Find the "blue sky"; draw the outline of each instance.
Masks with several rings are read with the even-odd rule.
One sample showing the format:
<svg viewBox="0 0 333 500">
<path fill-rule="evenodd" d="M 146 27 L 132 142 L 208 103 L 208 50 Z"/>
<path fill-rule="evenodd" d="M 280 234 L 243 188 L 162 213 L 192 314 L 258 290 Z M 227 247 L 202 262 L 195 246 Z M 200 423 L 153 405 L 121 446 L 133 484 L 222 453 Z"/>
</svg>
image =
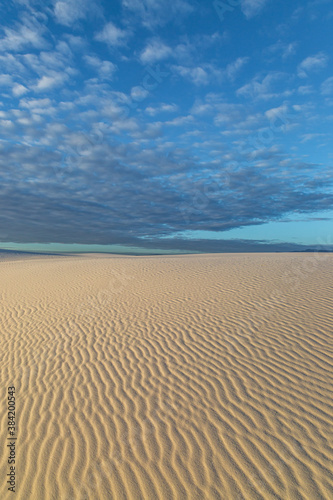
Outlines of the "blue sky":
<svg viewBox="0 0 333 500">
<path fill-rule="evenodd" d="M 293 250 L 317 245 L 333 247 L 332 137 L 333 119 L 332 23 L 333 7 L 331 0 L 297 1 L 249 0 L 204 1 L 128 0 L 101 1 L 75 0 L 51 1 L 15 0 L 3 2 L 0 41 L 0 248 L 110 250 L 146 252 L 258 251 Z"/>
</svg>

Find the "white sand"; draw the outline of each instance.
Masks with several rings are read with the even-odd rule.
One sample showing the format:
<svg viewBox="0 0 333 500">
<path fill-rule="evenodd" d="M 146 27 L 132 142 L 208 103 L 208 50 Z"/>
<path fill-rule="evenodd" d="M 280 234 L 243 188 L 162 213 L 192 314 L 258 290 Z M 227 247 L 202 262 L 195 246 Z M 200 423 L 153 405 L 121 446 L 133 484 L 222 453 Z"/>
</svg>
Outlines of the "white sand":
<svg viewBox="0 0 333 500">
<path fill-rule="evenodd" d="M 0 498 L 17 500 L 128 499 L 249 500 L 270 499 L 293 500 L 333 499 L 333 427 L 332 394 L 333 254 L 224 254 L 220 255 L 150 257 L 74 256 L 0 261 L 1 291 L 1 421 Z M 16 385 L 18 434 L 17 445 L 17 494 L 9 493 L 5 481 L 8 470 L 6 444 L 7 434 L 6 387 Z"/>
</svg>

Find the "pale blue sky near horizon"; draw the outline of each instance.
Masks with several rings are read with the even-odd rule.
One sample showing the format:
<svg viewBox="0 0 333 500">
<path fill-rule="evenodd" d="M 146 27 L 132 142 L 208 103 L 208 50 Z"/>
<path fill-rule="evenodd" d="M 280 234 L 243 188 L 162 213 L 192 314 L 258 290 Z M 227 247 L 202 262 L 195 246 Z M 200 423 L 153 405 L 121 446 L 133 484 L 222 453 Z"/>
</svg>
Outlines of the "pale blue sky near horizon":
<svg viewBox="0 0 333 500">
<path fill-rule="evenodd" d="M 126 253 L 294 250 L 321 245 L 333 248 L 333 173 L 332 164 L 333 100 L 332 41 L 333 3 L 329 0 L 227 0 L 223 1 L 155 0 L 10 0 L 2 3 L 2 23 L 0 37 L 0 248 L 27 249 L 60 248 L 98 251 L 102 248 Z"/>
<path fill-rule="evenodd" d="M 227 239 L 231 238 L 235 239 L 252 240 L 267 240 L 277 243 L 282 243 L 286 241 L 297 244 L 310 246 L 314 247 L 328 245 L 333 247 L 333 212 L 329 213 L 324 212 L 321 216 L 326 218 L 322 220 L 298 220 L 288 219 L 276 222 L 271 222 L 228 230 L 222 233 L 210 231 L 200 231 L 200 236 L 207 239 L 218 239 L 223 238 Z M 181 234 L 187 238 L 199 236 L 195 231 L 187 231 Z"/>
</svg>

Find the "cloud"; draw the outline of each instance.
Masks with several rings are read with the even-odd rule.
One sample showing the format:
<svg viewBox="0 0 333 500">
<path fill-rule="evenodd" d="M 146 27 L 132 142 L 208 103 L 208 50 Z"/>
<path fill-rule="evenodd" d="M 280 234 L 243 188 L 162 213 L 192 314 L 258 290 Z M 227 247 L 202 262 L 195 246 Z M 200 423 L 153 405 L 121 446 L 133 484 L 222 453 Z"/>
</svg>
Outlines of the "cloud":
<svg viewBox="0 0 333 500">
<path fill-rule="evenodd" d="M 333 94 L 333 77 L 328 77 L 321 85 L 321 92 L 324 96 L 331 95 Z"/>
<path fill-rule="evenodd" d="M 123 9 L 126 14 L 133 14 L 133 19 L 136 23 L 138 18 L 144 26 L 152 30 L 158 26 L 164 25 L 171 21 L 176 23 L 185 15 L 190 14 L 193 10 L 193 6 L 190 1 L 182 0 L 174 0 L 172 3 L 167 0 L 122 0 Z"/>
<path fill-rule="evenodd" d="M 304 95 L 308 95 L 314 92 L 312 86 L 307 85 L 305 86 L 299 86 L 297 90 L 299 94 Z"/>
<path fill-rule="evenodd" d="M 11 129 L 15 128 L 15 127 L 14 123 L 10 120 L 0 120 L 0 124 L 2 128 L 2 129 L 6 130 L 7 129 Z"/>
<path fill-rule="evenodd" d="M 102 60 L 96 56 L 85 55 L 84 59 L 88 65 L 96 69 L 101 79 L 112 79 L 114 75 L 114 74 L 117 70 L 118 69 L 116 65 L 110 61 Z"/>
<path fill-rule="evenodd" d="M 283 79 L 286 75 L 280 72 L 273 71 L 268 73 L 265 77 L 260 80 L 258 76 L 254 78 L 247 84 L 243 86 L 236 91 L 237 95 L 241 95 L 245 97 L 263 99 L 269 99 L 272 97 L 276 96 L 276 91 L 274 94 L 273 90 L 277 85 L 277 83 Z M 281 92 L 277 93 L 281 95 Z"/>
<path fill-rule="evenodd" d="M 164 112 L 168 112 L 173 113 L 178 111 L 178 106 L 175 104 L 165 104 L 163 103 L 156 107 L 154 107 L 150 106 L 145 109 L 146 114 L 150 116 L 155 116 L 160 113 Z"/>
<path fill-rule="evenodd" d="M 246 23 L 240 9 L 228 18 L 235 23 L 235 31 L 216 25 L 213 6 L 187 0 L 120 0 L 121 7 L 87 27 L 81 22 L 94 13 L 97 0 L 52 0 L 43 5 L 37 0 L 18 12 L 19 21 L 3 26 L 0 59 L 3 97 L 0 112 L 3 137 L 0 143 L 0 225 L 8 229 L 9 238 L 24 241 L 48 241 L 112 243 L 158 246 L 158 242 L 166 248 L 201 249 L 234 248 L 232 243 L 188 241 L 170 235 L 189 229 L 217 232 L 279 218 L 293 211 L 308 213 L 333 208 L 332 190 L 333 180 L 331 165 L 315 164 L 316 148 L 304 148 L 301 141 L 329 145 L 328 136 L 318 136 L 330 113 L 329 105 L 333 83 L 329 73 L 319 81 L 320 93 L 295 76 L 291 61 L 286 65 L 282 58 L 294 54 L 295 44 L 289 40 L 303 40 L 300 31 L 274 31 L 279 19 L 267 19 L 264 30 L 253 32 L 253 46 L 261 50 L 262 57 L 247 58 L 246 33 L 239 33 Z M 299 72 L 310 75 L 329 60 L 323 51 L 309 58 L 297 60 Z M 242 7 L 248 18 L 259 13 L 267 2 L 243 0 Z M 290 136 L 281 137 L 289 111 L 296 118 Z M 281 37 L 274 49 L 262 50 L 265 43 L 271 44 L 273 32 Z M 112 57 L 107 57 L 108 47 L 123 50 L 112 50 Z"/>
<path fill-rule="evenodd" d="M 110 46 L 114 46 L 115 47 L 120 46 L 125 44 L 131 33 L 127 30 L 123 30 L 119 28 L 111 22 L 108 22 L 103 28 L 100 32 L 95 35 L 95 40 L 106 43 Z"/>
<path fill-rule="evenodd" d="M 209 77 L 207 71 L 201 67 L 190 68 L 180 67 L 179 68 L 179 72 L 182 76 L 189 77 L 194 84 L 197 85 L 207 85 L 209 82 Z"/>
<path fill-rule="evenodd" d="M 303 134 L 302 138 L 301 143 L 304 143 L 314 139 L 325 137 L 326 134 L 320 133 L 310 133 L 308 134 Z"/>
<path fill-rule="evenodd" d="M 8 53 L 0 54 L 0 63 L 2 70 L 11 73 L 9 74 L 24 75 L 26 72 L 26 66 L 19 61 L 19 57 L 15 57 L 13 54 L 6 52 Z"/>
<path fill-rule="evenodd" d="M 20 107 L 23 108 L 31 109 L 36 108 L 49 108 L 51 105 L 51 101 L 49 98 L 37 99 L 29 99 L 25 98 L 20 100 Z"/>
<path fill-rule="evenodd" d="M 145 99 L 149 93 L 149 91 L 140 86 L 136 86 L 131 89 L 131 96 L 134 101 L 141 101 Z"/>
<path fill-rule="evenodd" d="M 44 39 L 43 34 L 45 31 L 45 27 L 41 24 L 33 17 L 25 17 L 23 23 L 17 23 L 16 29 L 6 27 L 4 28 L 5 36 L 0 41 L 0 51 L 4 52 L 8 51 L 19 52 L 29 47 L 37 49 L 48 48 L 48 42 Z"/>
<path fill-rule="evenodd" d="M 288 114 L 288 106 L 284 104 L 278 107 L 269 109 L 265 112 L 265 116 L 270 120 L 276 120 L 276 118 L 284 116 L 285 118 Z"/>
<path fill-rule="evenodd" d="M 77 116 L 82 132 L 73 132 L 63 123 L 54 121 L 36 131 L 31 126 L 36 108 L 47 109 L 53 104 L 47 99 L 24 99 L 20 104 L 25 111 L 17 114 L 20 126 L 24 129 L 25 144 L 8 142 L 0 150 L 0 224 L 5 223 L 8 230 L 8 241 L 50 242 L 119 243 L 161 246 L 193 249 L 224 248 L 222 242 L 209 244 L 198 240 L 184 242 L 180 237 L 174 241 L 168 237 L 171 233 L 188 229 L 218 231 L 256 224 L 260 221 L 273 220 L 293 211 L 308 213 L 333 208 L 333 175 L 331 169 L 290 160 L 285 164 L 286 158 L 274 147 L 263 148 L 255 157 L 256 165 L 249 164 L 246 153 L 237 148 L 229 153 L 229 158 L 235 158 L 233 167 L 226 168 L 226 144 L 221 144 L 221 135 L 216 143 L 221 145 L 221 154 L 212 162 L 197 158 L 193 150 L 170 144 L 170 152 L 158 148 L 162 125 L 157 122 L 145 126 L 133 118 L 118 117 L 109 124 L 100 122 L 92 123 L 88 117 L 86 124 Z M 211 95 L 205 100 L 220 106 L 220 112 L 242 114 L 242 109 L 234 110 Z M 167 123 L 174 126 L 194 123 L 192 115 L 183 115 Z M 8 134 L 13 127 L 11 119 L 3 124 Z M 101 108 L 105 108 L 104 95 L 97 94 Z M 212 152 L 212 145 L 206 144 L 207 151 Z M 138 138 L 130 141 L 123 138 L 131 136 Z M 149 147 L 147 140 L 157 140 Z M 271 109 L 267 114 L 272 115 L 277 110 Z M 163 235 L 167 241 L 158 240 Z M 29 139 L 29 132 L 36 135 Z M 31 117 L 26 113 L 31 110 Z"/>
<path fill-rule="evenodd" d="M 194 115 L 205 115 L 212 112 L 213 108 L 214 109 L 212 105 L 209 103 L 204 102 L 200 99 L 196 99 L 196 100 L 191 109 L 191 113 Z"/>
<path fill-rule="evenodd" d="M 0 86 L 11 86 L 12 84 L 12 76 L 8 74 L 3 74 L 1 75 L 0 76 Z"/>
<path fill-rule="evenodd" d="M 234 80 L 236 77 L 241 68 L 249 61 L 249 57 L 239 57 L 233 62 L 227 65 L 226 69 L 226 73 L 227 77 L 231 80 Z"/>
<path fill-rule="evenodd" d="M 65 1 L 57 1 L 54 7 L 54 14 L 57 21 L 59 23 L 66 26 L 70 26 L 76 21 L 85 17 L 84 8 L 80 10 L 80 3 L 72 0 L 73 1 L 69 0 Z"/>
<path fill-rule="evenodd" d="M 63 36 L 71 47 L 73 51 L 80 51 L 80 52 L 86 48 L 87 44 L 87 40 L 84 38 L 80 36 L 69 34 L 64 34 Z"/>
<path fill-rule="evenodd" d="M 269 54 L 274 53 L 272 54 L 280 53 L 282 57 L 282 59 L 286 59 L 291 56 L 295 54 L 298 46 L 298 42 L 293 42 L 287 43 L 280 40 L 279 41 L 272 45 L 267 48 L 267 51 Z"/>
<path fill-rule="evenodd" d="M 293 42 L 283 46 L 283 50 L 282 55 L 283 59 L 285 59 L 295 54 L 298 46 L 298 44 L 297 42 Z"/>
<path fill-rule="evenodd" d="M 165 122 L 166 125 L 173 126 L 181 126 L 185 125 L 194 121 L 194 119 L 192 115 L 187 115 L 183 116 L 179 116 L 175 118 L 172 120 Z"/>
<path fill-rule="evenodd" d="M 62 86 L 66 79 L 68 79 L 68 75 L 61 73 L 57 73 L 59 74 L 53 73 L 55 74 L 47 76 L 45 75 L 39 79 L 36 86 L 34 87 L 35 91 L 40 92 L 42 92 L 52 90 L 57 87 L 58 87 Z"/>
<path fill-rule="evenodd" d="M 249 19 L 257 15 L 258 15 L 268 2 L 268 0 L 241 0 L 241 7 L 243 12 L 245 16 Z"/>
<path fill-rule="evenodd" d="M 144 49 L 140 55 L 140 61 L 144 64 L 152 64 L 156 62 L 167 58 L 172 55 L 172 49 L 166 45 L 159 39 L 154 39 L 149 41 Z"/>
<path fill-rule="evenodd" d="M 25 94 L 26 93 L 30 91 L 24 86 L 16 83 L 13 87 L 12 90 L 14 96 L 17 97 L 18 97 Z"/>
<path fill-rule="evenodd" d="M 54 9 L 54 14 L 56 21 L 60 24 L 68 27 L 72 26 L 79 21 L 84 19 L 88 16 L 101 16 L 101 9 L 96 1 L 80 0 L 59 0 L 55 2 Z"/>
<path fill-rule="evenodd" d="M 310 72 L 316 72 L 325 67 L 326 67 L 329 59 L 327 55 L 322 52 L 318 52 L 316 55 L 307 57 L 299 64 L 298 69 L 298 76 L 302 78 L 306 78 Z"/>
<path fill-rule="evenodd" d="M 223 72 L 210 64 L 204 64 L 200 66 L 189 67 L 180 65 L 173 65 L 171 68 L 174 72 L 191 81 L 194 85 L 199 86 L 204 86 L 221 79 L 223 74 Z"/>
</svg>

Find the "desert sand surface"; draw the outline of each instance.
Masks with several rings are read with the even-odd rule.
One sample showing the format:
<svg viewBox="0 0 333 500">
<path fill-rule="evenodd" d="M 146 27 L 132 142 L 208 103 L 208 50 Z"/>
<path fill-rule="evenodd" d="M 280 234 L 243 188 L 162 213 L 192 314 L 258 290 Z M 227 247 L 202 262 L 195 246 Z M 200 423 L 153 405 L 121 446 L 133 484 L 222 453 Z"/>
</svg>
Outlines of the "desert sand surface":
<svg viewBox="0 0 333 500">
<path fill-rule="evenodd" d="M 0 261 L 1 291 L 1 421 L 0 498 L 20 500 L 173 499 L 204 500 L 208 499 L 247 500 L 273 499 L 292 500 L 333 499 L 332 325 L 333 321 L 333 254 L 230 254 L 133 257 L 85 255 Z M 16 386 L 16 494 L 7 490 L 7 386 Z"/>
</svg>

